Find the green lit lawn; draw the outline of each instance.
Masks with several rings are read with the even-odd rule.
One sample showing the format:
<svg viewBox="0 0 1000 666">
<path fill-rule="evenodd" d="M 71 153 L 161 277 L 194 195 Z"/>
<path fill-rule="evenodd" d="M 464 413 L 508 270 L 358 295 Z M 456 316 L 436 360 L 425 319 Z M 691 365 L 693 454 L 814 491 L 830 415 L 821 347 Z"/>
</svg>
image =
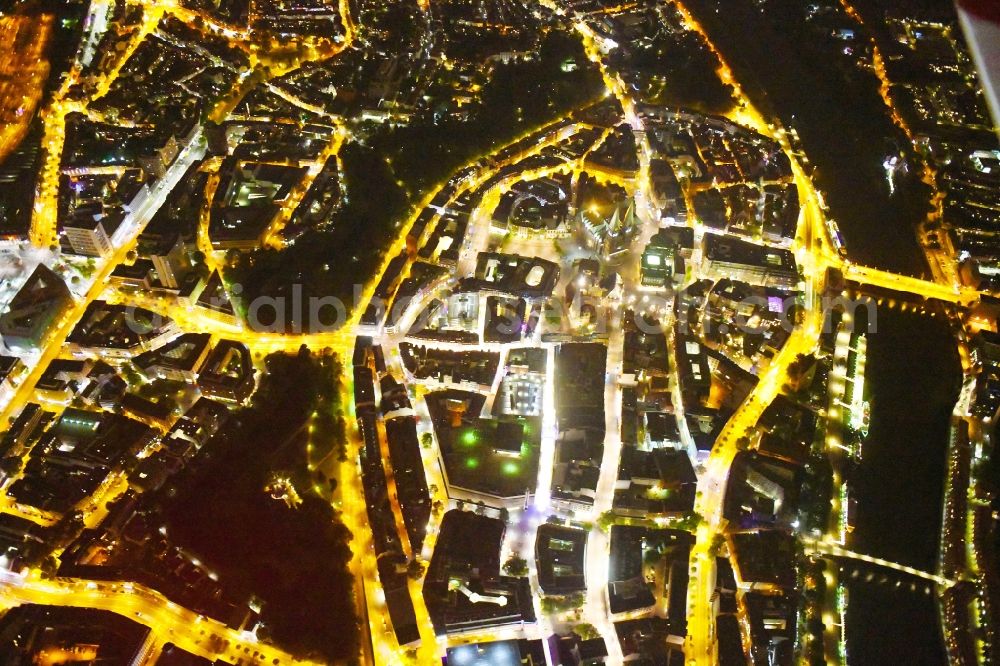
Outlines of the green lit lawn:
<svg viewBox="0 0 1000 666">
<path fill-rule="evenodd" d="M 524 494 L 526 489 L 533 490 L 537 481 L 540 440 L 539 426 L 536 420 L 524 419 L 525 430 L 519 456 L 497 454 L 492 447 L 492 437 L 488 431 L 467 426 L 441 432 L 442 451 L 449 481 L 453 485 L 467 489 L 499 496 L 512 496 Z"/>
</svg>

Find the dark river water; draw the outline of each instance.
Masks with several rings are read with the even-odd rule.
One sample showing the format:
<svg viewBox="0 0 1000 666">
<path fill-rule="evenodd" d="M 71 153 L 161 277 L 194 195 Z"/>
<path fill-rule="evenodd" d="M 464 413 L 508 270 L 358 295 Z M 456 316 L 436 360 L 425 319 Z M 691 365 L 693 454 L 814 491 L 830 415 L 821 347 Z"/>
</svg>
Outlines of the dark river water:
<svg viewBox="0 0 1000 666">
<path fill-rule="evenodd" d="M 852 492 L 858 503 L 855 530 L 848 543 L 856 551 L 933 572 L 937 562 L 950 413 L 956 400 L 961 378 L 960 364 L 945 321 L 881 307 L 877 314 L 877 331 L 869 335 L 866 389 L 871 405 L 871 425 L 861 465 L 852 476 Z M 856 580 L 845 574 L 849 595 L 847 626 L 849 664 L 860 665 L 904 664 L 908 666 L 946 664 L 933 586 L 927 595 L 925 581 L 890 571 L 886 583 L 878 583 L 882 569 L 860 569 Z M 866 574 L 876 573 L 875 582 L 865 582 Z"/>
</svg>

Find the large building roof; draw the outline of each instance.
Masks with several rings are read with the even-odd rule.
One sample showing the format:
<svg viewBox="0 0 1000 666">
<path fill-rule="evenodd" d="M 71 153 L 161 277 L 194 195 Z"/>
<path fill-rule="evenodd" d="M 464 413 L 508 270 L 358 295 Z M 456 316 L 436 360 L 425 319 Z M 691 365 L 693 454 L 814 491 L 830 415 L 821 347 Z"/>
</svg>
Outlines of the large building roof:
<svg viewBox="0 0 1000 666">
<path fill-rule="evenodd" d="M 39 264 L 9 304 L 6 311 L 0 317 L 0 335 L 9 345 L 22 346 L 32 341 L 37 342 L 44 331 L 61 310 L 72 302 L 72 297 L 66 285 L 60 277 L 43 264 Z"/>
</svg>

